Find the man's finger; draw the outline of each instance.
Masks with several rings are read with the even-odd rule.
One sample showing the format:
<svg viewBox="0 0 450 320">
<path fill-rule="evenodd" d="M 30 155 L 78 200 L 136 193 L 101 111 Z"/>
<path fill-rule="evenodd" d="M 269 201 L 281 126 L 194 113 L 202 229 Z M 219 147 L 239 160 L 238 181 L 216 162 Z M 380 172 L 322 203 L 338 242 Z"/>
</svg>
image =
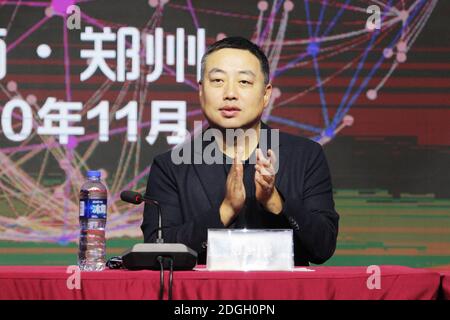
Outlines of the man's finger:
<svg viewBox="0 0 450 320">
<path fill-rule="evenodd" d="M 273 174 L 267 173 L 269 172 L 263 173 L 259 170 L 255 172 L 260 176 L 260 177 L 270 185 L 273 185 L 275 180 L 275 175 Z"/>
<path fill-rule="evenodd" d="M 255 177 L 255 181 L 263 187 L 264 189 L 268 190 L 272 187 L 271 186 L 268 182 L 264 180 L 259 172 L 256 172 Z"/>
<path fill-rule="evenodd" d="M 242 168 L 242 164 L 241 160 L 242 156 L 242 152 L 241 149 L 237 149 L 235 152 L 235 156 L 234 156 L 231 170 L 234 171 L 236 171 Z"/>
<path fill-rule="evenodd" d="M 271 165 L 267 167 L 266 166 L 262 166 L 257 164 L 256 166 L 255 164 L 255 169 L 260 172 L 263 176 L 273 176 L 275 175 L 275 171 L 273 167 Z"/>
<path fill-rule="evenodd" d="M 267 160 L 263 153 L 261 149 L 257 149 L 259 150 L 257 159 L 257 163 L 261 164 L 262 165 L 266 166 L 270 165 L 270 162 L 268 158 Z"/>
<path fill-rule="evenodd" d="M 272 152 L 274 151 L 270 149 L 268 151 L 268 155 L 270 163 L 271 163 L 274 167 L 277 162 L 277 157 L 275 153 L 276 152 Z"/>
</svg>

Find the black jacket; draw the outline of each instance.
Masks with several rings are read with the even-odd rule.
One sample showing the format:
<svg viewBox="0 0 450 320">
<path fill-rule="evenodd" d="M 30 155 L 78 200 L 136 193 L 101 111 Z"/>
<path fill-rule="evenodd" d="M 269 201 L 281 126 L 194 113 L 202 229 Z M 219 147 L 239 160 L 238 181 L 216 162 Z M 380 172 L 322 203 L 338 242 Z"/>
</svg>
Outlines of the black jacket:
<svg viewBox="0 0 450 320">
<path fill-rule="evenodd" d="M 247 189 L 245 213 L 239 213 L 239 220 L 229 227 L 241 227 L 267 229 L 293 228 L 294 232 L 294 245 L 295 265 L 321 264 L 330 258 L 335 251 L 338 232 L 338 215 L 334 208 L 331 179 L 326 159 L 321 146 L 312 140 L 279 132 L 278 170 L 275 184 L 284 201 L 282 213 L 278 216 L 265 211 Z M 170 243 L 182 243 L 197 251 L 199 255 L 199 263 L 204 264 L 206 260 L 207 228 L 224 228 L 219 215 L 219 207 L 224 198 L 226 175 L 223 164 L 174 164 L 171 158 L 171 150 L 155 157 L 148 179 L 146 195 L 160 203 L 162 209 L 163 241 Z M 154 242 L 157 236 L 158 216 L 155 206 L 145 204 L 142 228 L 145 242 Z M 263 123 L 261 129 L 268 129 L 268 149 L 271 141 L 270 128 Z M 195 155 L 193 141 L 190 141 L 191 151 Z"/>
</svg>

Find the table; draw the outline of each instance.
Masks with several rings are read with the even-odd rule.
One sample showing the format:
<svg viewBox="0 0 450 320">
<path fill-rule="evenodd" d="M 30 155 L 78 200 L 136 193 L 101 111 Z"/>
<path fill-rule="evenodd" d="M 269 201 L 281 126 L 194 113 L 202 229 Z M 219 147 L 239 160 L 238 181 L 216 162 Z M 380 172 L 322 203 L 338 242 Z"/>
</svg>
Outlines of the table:
<svg viewBox="0 0 450 320">
<path fill-rule="evenodd" d="M 432 270 L 440 273 L 441 277 L 440 299 L 450 300 L 450 267 L 443 268 L 441 267 L 436 267 L 438 268 L 433 268 Z"/>
<path fill-rule="evenodd" d="M 364 267 L 308 267 L 311 271 L 278 272 L 274 271 L 242 272 L 231 271 L 227 272 L 207 271 L 200 266 L 200 271 L 175 271 L 173 278 L 173 299 L 194 300 L 282 300 L 320 299 L 436 299 L 440 286 L 440 273 L 427 269 L 417 269 L 401 266 L 379 266 L 380 289 L 372 287 L 377 285 L 376 274 Z M 66 273 L 68 267 L 60 266 L 0 266 L 0 299 L 91 299 L 95 300 L 128 299 L 158 299 L 160 282 L 159 271 L 144 270 L 140 271 L 116 270 L 107 270 L 100 272 L 79 272 L 81 288 L 68 289 L 76 283 L 74 273 Z M 165 272 L 165 291 L 167 296 L 168 272 Z M 448 289 L 448 276 L 446 284 Z"/>
</svg>

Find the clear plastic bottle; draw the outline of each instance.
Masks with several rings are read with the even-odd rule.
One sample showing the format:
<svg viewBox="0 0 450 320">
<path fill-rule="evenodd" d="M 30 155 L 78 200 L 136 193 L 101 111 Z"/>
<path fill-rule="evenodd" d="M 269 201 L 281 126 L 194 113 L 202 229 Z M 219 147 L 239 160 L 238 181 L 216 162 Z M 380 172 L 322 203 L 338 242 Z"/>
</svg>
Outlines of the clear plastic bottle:
<svg viewBox="0 0 450 320">
<path fill-rule="evenodd" d="M 105 230 L 107 215 L 107 187 L 100 181 L 101 175 L 100 171 L 87 171 L 87 180 L 81 187 L 79 198 L 80 199 L 79 206 L 80 210 L 79 214 L 80 230 L 79 242 L 78 265 L 82 271 L 99 271 L 104 270 L 106 262 L 106 256 L 105 251 L 106 245 Z"/>
</svg>

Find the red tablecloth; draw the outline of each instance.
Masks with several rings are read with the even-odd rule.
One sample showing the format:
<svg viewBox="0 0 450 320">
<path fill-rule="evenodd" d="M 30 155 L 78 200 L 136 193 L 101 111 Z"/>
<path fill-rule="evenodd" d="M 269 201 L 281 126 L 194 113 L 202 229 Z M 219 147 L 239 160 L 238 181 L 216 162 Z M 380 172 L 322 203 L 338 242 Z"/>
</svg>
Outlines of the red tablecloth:
<svg viewBox="0 0 450 320">
<path fill-rule="evenodd" d="M 304 299 L 436 299 L 440 285 L 440 273 L 425 269 L 416 269 L 400 266 L 381 266 L 381 289 L 369 289 L 367 283 L 370 275 L 365 267 L 309 267 L 315 271 L 269 272 L 221 272 L 199 271 L 175 271 L 173 279 L 173 299 L 195 299 L 206 300 L 225 299 L 229 300 L 246 299 L 252 300 L 257 299 L 291 300 Z M 0 266 L 0 299 L 158 299 L 160 280 L 158 271 L 146 271 L 107 270 L 100 272 L 81 272 L 81 289 L 68 289 L 67 280 L 71 274 L 66 273 L 66 267 L 21 266 Z M 166 295 L 168 284 L 168 272 L 165 272 Z"/>
<path fill-rule="evenodd" d="M 441 277 L 441 294 L 440 299 L 450 300 L 450 268 L 446 267 L 448 268 L 433 268 L 432 270 L 440 273 Z"/>
</svg>

